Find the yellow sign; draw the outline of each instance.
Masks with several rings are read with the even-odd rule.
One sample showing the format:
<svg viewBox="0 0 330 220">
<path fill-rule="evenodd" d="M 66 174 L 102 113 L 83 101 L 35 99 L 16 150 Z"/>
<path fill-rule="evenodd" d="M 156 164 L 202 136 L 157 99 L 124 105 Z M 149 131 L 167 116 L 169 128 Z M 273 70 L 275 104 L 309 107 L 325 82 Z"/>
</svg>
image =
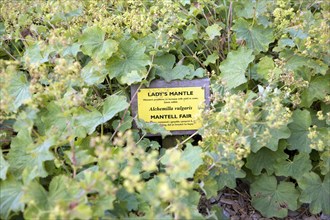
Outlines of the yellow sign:
<svg viewBox="0 0 330 220">
<path fill-rule="evenodd" d="M 204 103 L 205 99 L 204 87 L 176 87 L 174 88 L 142 88 L 138 93 L 138 117 L 147 122 L 156 122 L 162 124 L 168 131 L 183 130 L 198 130 L 203 125 L 195 118 L 199 111 L 199 107 Z"/>
</svg>

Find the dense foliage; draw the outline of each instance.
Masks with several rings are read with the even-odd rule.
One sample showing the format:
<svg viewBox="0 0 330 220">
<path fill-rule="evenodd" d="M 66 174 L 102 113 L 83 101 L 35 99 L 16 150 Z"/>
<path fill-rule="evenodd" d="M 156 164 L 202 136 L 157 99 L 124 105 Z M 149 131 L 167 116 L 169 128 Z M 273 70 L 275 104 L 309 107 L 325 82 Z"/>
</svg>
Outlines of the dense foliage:
<svg viewBox="0 0 330 220">
<path fill-rule="evenodd" d="M 286 217 L 289 210 L 297 210 L 304 202 L 312 213 L 330 214 L 330 118 L 329 27 L 330 9 L 327 1 L 297 0 L 237 0 L 233 1 L 193 0 L 126 1 L 116 0 L 48 0 L 1 0 L 0 5 L 1 142 L 0 161 L 0 217 L 7 220 L 21 215 L 26 219 L 86 219 L 95 218 L 194 219 L 203 218 L 222 219 L 221 212 L 215 207 L 202 216 L 196 207 L 202 193 L 209 199 L 224 187 L 235 188 L 237 178 L 249 184 L 252 205 L 266 217 Z M 166 150 L 159 143 L 146 137 L 146 133 L 161 133 L 163 137 L 170 134 L 159 125 L 140 121 L 131 116 L 129 87 L 133 84 L 147 84 L 156 77 L 169 81 L 179 79 L 192 79 L 198 77 L 211 77 L 212 103 L 209 109 L 202 110 L 198 120 L 203 120 L 203 127 L 197 132 L 203 137 L 197 146 L 192 145 L 192 136 Z M 139 129 L 132 129 L 133 120 L 137 121 Z"/>
</svg>

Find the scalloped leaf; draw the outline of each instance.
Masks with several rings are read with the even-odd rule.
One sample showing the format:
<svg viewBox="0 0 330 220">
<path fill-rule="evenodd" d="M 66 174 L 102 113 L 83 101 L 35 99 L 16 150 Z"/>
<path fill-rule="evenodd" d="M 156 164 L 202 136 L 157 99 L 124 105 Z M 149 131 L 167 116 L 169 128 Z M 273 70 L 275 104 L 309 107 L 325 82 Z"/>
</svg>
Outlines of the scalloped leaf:
<svg viewBox="0 0 330 220">
<path fill-rule="evenodd" d="M 3 156 L 2 149 L 0 149 L 0 179 L 5 180 L 6 180 L 7 177 L 6 177 L 9 166 L 9 163 L 5 160 Z"/>
<path fill-rule="evenodd" d="M 49 191 L 46 191 L 43 186 L 36 182 L 31 182 L 28 187 L 30 189 L 24 194 L 23 201 L 28 204 L 27 208 L 24 212 L 24 217 L 27 219 L 49 219 L 50 214 L 56 205 L 60 204 L 64 204 L 69 207 L 74 201 L 79 206 L 73 206 L 71 209 L 71 214 L 76 214 L 74 213 L 80 211 L 78 207 L 80 206 L 79 201 L 85 199 L 83 191 L 77 187 L 76 183 L 72 179 L 64 175 L 54 176 L 49 185 Z M 88 215 L 92 214 L 89 206 L 84 206 L 86 210 L 82 213 L 86 214 L 86 218 L 92 217 Z M 78 194 L 80 191 L 80 195 Z"/>
<path fill-rule="evenodd" d="M 174 174 L 170 173 L 170 175 L 174 180 L 178 180 L 182 179 L 191 178 L 193 177 L 196 169 L 202 164 L 203 164 L 202 155 L 202 150 L 200 147 L 196 146 L 192 146 L 191 144 L 187 144 L 187 146 L 182 153 L 178 150 L 174 150 L 180 152 L 180 161 L 183 161 L 190 165 L 186 167 L 186 169 Z M 170 162 L 170 156 L 174 149 L 169 149 L 165 154 L 161 160 L 161 163 L 165 165 L 171 165 Z"/>
<path fill-rule="evenodd" d="M 260 142 L 259 143 L 258 138 L 252 140 L 252 143 L 251 148 L 252 152 L 258 152 L 262 147 L 266 147 L 273 151 L 277 151 L 278 147 L 278 144 L 281 139 L 285 139 L 289 137 L 290 137 L 290 129 L 285 125 L 280 126 L 282 127 L 276 128 L 271 128 L 264 126 L 266 125 L 260 125 L 259 128 L 258 132 L 261 134 L 267 128 L 271 131 L 270 132 L 271 137 L 265 142 Z"/>
<path fill-rule="evenodd" d="M 330 151 L 328 150 L 321 153 L 320 160 L 320 165 L 321 173 L 324 175 L 328 174 L 329 172 L 330 174 Z"/>
<path fill-rule="evenodd" d="M 310 107 L 314 101 L 321 100 L 323 100 L 327 94 L 330 94 L 330 74 L 329 74 L 325 76 L 320 76 L 313 78 L 309 84 L 308 88 L 303 91 L 302 95 L 301 106 L 306 107 Z"/>
<path fill-rule="evenodd" d="M 81 76 L 86 84 L 88 85 L 92 85 L 102 83 L 104 80 L 108 72 L 106 71 L 105 66 L 105 62 L 98 62 L 94 60 L 91 60 L 87 65 L 82 68 L 81 72 Z"/>
<path fill-rule="evenodd" d="M 248 66 L 254 59 L 254 55 L 252 55 L 253 51 L 250 49 L 245 48 L 247 47 L 241 47 L 236 51 L 230 51 L 226 59 L 220 65 L 221 75 L 222 79 L 226 84 L 225 86 L 229 89 L 235 88 L 248 81 L 247 80 L 245 76 L 245 73 Z"/>
<path fill-rule="evenodd" d="M 108 121 L 113 118 L 116 114 L 126 109 L 129 105 L 126 100 L 127 99 L 123 96 L 113 95 L 106 98 L 103 104 L 102 110 L 101 112 L 94 108 L 91 108 L 90 112 L 84 109 L 80 109 L 80 113 L 77 117 L 78 124 L 86 128 L 88 134 L 92 134 L 95 130 L 97 126 L 102 124 Z"/>
<path fill-rule="evenodd" d="M 207 27 L 205 30 L 211 41 L 212 40 L 217 36 L 220 36 L 220 32 L 222 28 L 217 24 L 216 23 L 212 25 Z"/>
<path fill-rule="evenodd" d="M 181 80 L 185 78 L 185 76 L 189 75 L 190 71 L 190 69 L 186 66 L 182 65 L 178 65 L 171 69 L 170 69 L 166 71 L 159 72 L 158 75 L 166 81 L 169 82 L 173 80 L 179 79 Z"/>
<path fill-rule="evenodd" d="M 309 154 L 305 153 L 298 153 L 300 154 L 296 155 L 292 161 L 288 160 L 283 160 L 279 162 L 274 166 L 276 175 L 279 176 L 293 177 L 293 178 L 297 179 L 301 177 L 307 172 L 309 172 L 312 168 L 311 159 L 310 161 Z"/>
<path fill-rule="evenodd" d="M 27 100 L 31 98 L 31 96 L 29 88 L 29 83 L 25 74 L 21 72 L 17 72 L 8 83 L 9 85 L 8 89 L 9 95 L 13 101 L 11 104 L 11 110 L 15 112 L 16 112 L 19 107 Z"/>
<path fill-rule="evenodd" d="M 299 152 L 311 153 L 311 149 L 310 146 L 311 142 L 309 138 L 308 139 L 309 128 L 312 122 L 311 116 L 309 111 L 307 110 L 302 110 L 298 109 L 293 112 L 292 119 L 294 120 L 287 126 L 289 127 L 291 131 L 291 135 L 288 139 L 289 146 L 288 149 L 293 150 L 299 150 Z"/>
<path fill-rule="evenodd" d="M 275 170 L 274 165 L 275 165 L 277 161 L 281 161 L 285 160 L 289 157 L 288 156 L 284 151 L 285 145 L 283 145 L 279 144 L 279 148 L 275 151 L 273 151 L 267 148 L 263 148 L 259 150 L 255 153 L 252 152 L 247 158 L 247 160 L 246 167 L 247 167 L 251 170 L 254 175 L 260 175 L 262 170 L 265 169 L 268 175 L 269 175 L 273 174 Z"/>
<path fill-rule="evenodd" d="M 270 28 L 266 28 L 263 26 L 258 24 L 254 24 L 242 18 L 239 18 L 235 23 L 235 24 L 232 28 L 237 34 L 237 38 L 245 40 L 247 44 L 247 46 L 257 52 L 263 51 L 264 52 L 268 50 L 268 48 L 269 44 L 273 42 L 275 38 L 273 34 L 273 30 Z"/>
<path fill-rule="evenodd" d="M 105 38 L 105 32 L 100 28 L 96 26 L 92 26 L 94 27 L 89 27 L 84 30 L 80 38 L 79 37 L 79 42 L 82 44 L 81 49 L 83 53 L 93 58 L 98 59 L 107 59 L 111 57 L 113 53 L 115 53 L 118 49 L 118 43 L 114 40 L 110 39 L 104 40 Z"/>
<path fill-rule="evenodd" d="M 272 217 L 285 218 L 288 214 L 288 209 L 292 210 L 296 210 L 298 207 L 297 201 L 299 196 L 299 192 L 295 188 L 294 184 L 289 182 L 281 182 L 278 184 L 275 176 L 262 175 L 255 181 L 251 184 L 250 193 L 252 197 L 252 204 L 257 210 L 261 212 L 262 215 L 268 218 Z"/>
<path fill-rule="evenodd" d="M 120 42 L 118 54 L 115 56 L 111 57 L 107 63 L 106 67 L 109 72 L 109 77 L 114 78 L 119 76 L 123 76 L 127 74 L 132 73 L 132 71 L 141 72 L 146 71 L 146 66 L 150 64 L 150 60 L 148 56 L 144 53 L 146 49 L 146 47 L 134 39 L 124 40 Z"/>
<path fill-rule="evenodd" d="M 21 200 L 22 197 L 24 193 L 23 186 L 22 182 L 17 181 L 12 178 L 10 178 L 5 181 L 1 181 L 0 184 L 1 193 L 0 194 L 0 217 L 3 219 L 8 219 L 10 212 L 14 212 L 23 211 L 24 207 L 24 203 Z"/>
<path fill-rule="evenodd" d="M 28 131 L 21 130 L 17 135 L 12 141 L 10 150 L 8 154 L 8 161 L 10 165 L 9 170 L 11 173 L 20 178 L 24 173 L 23 177 L 26 182 L 32 180 L 36 177 L 46 177 L 48 174 L 44 167 L 44 162 L 54 159 L 54 156 L 50 149 L 56 142 L 54 137 L 51 137 L 45 140 L 38 140 L 34 143 Z"/>
<path fill-rule="evenodd" d="M 171 132 L 166 130 L 161 124 L 152 122 L 145 122 L 144 120 L 140 119 L 136 119 L 135 121 L 138 128 L 142 129 L 142 132 L 144 135 L 149 133 L 150 134 L 159 134 L 164 138 L 169 135 L 171 135 Z"/>
<path fill-rule="evenodd" d="M 241 169 L 237 169 L 235 166 L 231 165 L 227 164 L 229 165 L 222 165 L 221 169 L 220 167 L 220 172 L 219 174 L 219 170 L 215 169 L 210 171 L 210 177 L 214 178 L 216 181 L 218 190 L 220 190 L 224 188 L 224 187 L 228 187 L 232 189 L 234 189 L 236 186 L 236 179 L 240 178 L 244 178 L 246 175 L 246 173 Z"/>
<path fill-rule="evenodd" d="M 302 191 L 300 197 L 300 201 L 304 203 L 310 203 L 309 210 L 314 214 L 320 213 L 321 211 L 325 214 L 330 215 L 330 174 L 327 174 L 324 178 L 323 183 L 320 178 L 317 174 L 313 172 L 308 172 L 310 173 L 305 173 L 301 179 L 298 179 L 298 184 Z"/>
</svg>

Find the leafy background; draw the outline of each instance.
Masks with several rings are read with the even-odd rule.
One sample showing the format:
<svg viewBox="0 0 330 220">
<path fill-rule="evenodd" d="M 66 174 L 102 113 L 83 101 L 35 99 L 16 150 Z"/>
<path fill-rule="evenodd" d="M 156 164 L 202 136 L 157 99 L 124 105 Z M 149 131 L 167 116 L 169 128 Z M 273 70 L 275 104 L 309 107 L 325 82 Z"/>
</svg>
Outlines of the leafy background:
<svg viewBox="0 0 330 220">
<path fill-rule="evenodd" d="M 0 215 L 2 219 L 88 219 L 92 218 L 195 219 L 224 219 L 223 210 L 218 205 L 208 206 L 200 213 L 197 206 L 201 200 L 214 201 L 221 191 L 236 188 L 238 182 L 248 185 L 251 204 L 264 217 L 285 218 L 290 212 L 307 207 L 310 213 L 320 216 L 330 215 L 330 132 L 329 23 L 330 9 L 327 1 L 243 0 L 232 1 L 188 0 L 133 1 L 63 0 L 59 1 L 27 0 L 21 1 L 3 0 L 0 4 L 1 138 L 0 165 Z M 146 138 L 146 133 L 170 135 L 161 125 L 140 121 L 130 115 L 130 84 L 147 85 L 153 79 L 160 78 L 167 81 L 210 77 L 212 92 L 210 109 L 202 110 L 199 119 L 204 125 L 198 132 L 166 148 L 153 139 Z M 197 143 L 192 137 L 198 133 L 203 139 Z M 139 129 L 131 128 L 135 119 Z"/>
</svg>

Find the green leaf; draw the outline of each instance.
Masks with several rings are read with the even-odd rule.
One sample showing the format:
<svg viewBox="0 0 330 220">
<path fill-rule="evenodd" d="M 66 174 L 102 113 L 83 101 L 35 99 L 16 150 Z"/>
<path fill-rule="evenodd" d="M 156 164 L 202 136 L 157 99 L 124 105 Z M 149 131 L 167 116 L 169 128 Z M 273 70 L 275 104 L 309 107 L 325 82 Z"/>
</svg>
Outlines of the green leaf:
<svg viewBox="0 0 330 220">
<path fill-rule="evenodd" d="M 330 174 L 327 174 L 324 178 L 323 183 L 320 178 L 317 174 L 313 172 L 308 172 L 310 173 L 305 173 L 305 175 L 300 179 L 298 179 L 298 184 L 302 191 L 301 192 L 300 201 L 304 203 L 310 203 L 310 207 L 309 208 L 311 212 L 311 213 L 316 214 L 321 212 L 321 211 L 325 214 L 330 215 Z"/>
<path fill-rule="evenodd" d="M 26 63 L 37 65 L 43 64 L 44 63 L 48 61 L 49 51 L 42 51 L 41 48 L 42 45 L 38 44 L 40 43 L 36 43 L 26 48 L 25 52 L 23 57 Z"/>
<path fill-rule="evenodd" d="M 133 117 L 132 117 L 128 114 L 126 114 L 123 121 L 118 130 L 119 132 L 123 132 L 124 134 L 124 132 L 132 127 Z M 114 120 L 112 124 L 113 129 L 116 129 L 119 124 L 121 120 L 122 119 L 117 119 L 119 120 Z"/>
<path fill-rule="evenodd" d="M 213 24 L 213 25 L 207 27 L 205 30 L 211 41 L 212 40 L 217 36 L 220 36 L 221 34 L 220 32 L 222 28 L 217 24 Z"/>
<path fill-rule="evenodd" d="M 6 33 L 6 31 L 5 26 L 3 22 L 0 22 L 0 37 Z"/>
<path fill-rule="evenodd" d="M 13 76 L 10 82 L 8 82 L 9 86 L 8 89 L 9 95 L 13 101 L 11 110 L 15 112 L 16 112 L 19 107 L 27 100 L 31 98 L 31 95 L 29 89 L 29 83 L 27 80 L 26 76 L 22 72 L 18 72 L 17 74 Z"/>
<path fill-rule="evenodd" d="M 90 107 L 88 112 L 86 109 L 81 108 L 78 116 L 77 117 L 77 121 L 78 125 L 82 126 L 86 128 L 88 134 L 92 134 L 95 130 L 97 126 L 101 124 L 107 122 L 103 120 L 103 115 L 97 109 Z"/>
<path fill-rule="evenodd" d="M 68 56 L 70 55 L 74 57 L 76 57 L 78 53 L 80 50 L 81 44 L 77 43 L 73 43 L 72 45 L 65 47 L 62 53 L 63 58 L 64 56 Z"/>
<path fill-rule="evenodd" d="M 215 219 L 218 220 L 229 220 L 229 219 L 225 214 L 223 208 L 219 206 L 213 205 L 211 209 L 211 210 L 213 214 L 212 213 L 211 217 L 215 216 Z M 211 218 L 206 218 L 209 219 L 213 219 Z"/>
<path fill-rule="evenodd" d="M 284 151 L 285 146 L 280 144 L 279 148 L 275 151 L 273 151 L 267 148 L 263 148 L 259 150 L 255 153 L 252 152 L 247 158 L 247 160 L 246 167 L 250 169 L 254 175 L 260 175 L 262 170 L 264 169 L 266 170 L 268 175 L 269 175 L 273 174 L 275 170 L 274 165 L 275 165 L 277 161 L 281 161 L 285 160 L 289 157 L 288 156 Z"/>
<path fill-rule="evenodd" d="M 154 62 L 154 66 L 156 70 L 156 74 L 157 74 L 164 71 L 171 70 L 173 67 L 175 63 L 175 56 L 171 54 L 164 54 L 164 55 L 156 57 L 155 56 Z"/>
<path fill-rule="evenodd" d="M 278 185 L 275 176 L 261 175 L 256 181 L 251 184 L 250 193 L 252 197 L 252 203 L 253 207 L 260 211 L 262 215 L 268 218 L 274 217 L 283 218 L 288 215 L 288 209 L 293 210 L 298 209 L 297 200 L 299 196 L 299 192 L 295 188 L 294 183 L 285 182 L 281 182 Z"/>
<path fill-rule="evenodd" d="M 220 168 L 224 171 L 219 172 L 221 173 L 217 175 L 213 178 L 216 178 L 219 190 L 223 189 L 224 187 L 228 187 L 232 189 L 234 189 L 236 186 L 236 179 L 239 178 L 244 178 L 246 175 L 244 171 L 240 169 L 237 169 L 235 166 L 231 165 L 226 165 L 222 168 Z"/>
<path fill-rule="evenodd" d="M 264 79 L 269 80 L 270 76 L 270 71 L 274 69 L 275 65 L 273 59 L 271 57 L 267 56 L 261 58 L 257 66 L 257 73 L 260 77 Z"/>
<path fill-rule="evenodd" d="M 195 147 L 190 144 L 187 144 L 187 146 L 181 154 L 180 157 L 180 162 L 184 162 L 187 163 L 187 167 L 185 167 L 186 169 L 179 171 L 181 172 L 175 173 L 170 173 L 170 175 L 173 179 L 178 181 L 182 179 L 191 178 L 193 177 L 196 169 L 202 164 L 203 164 L 202 155 L 202 150 L 200 147 L 196 146 Z M 172 151 L 177 151 L 179 150 L 168 149 L 165 154 L 161 160 L 161 163 L 165 165 L 171 166 L 170 158 L 171 156 Z"/>
<path fill-rule="evenodd" d="M 63 175 L 61 175 L 53 178 L 49 186 L 49 188 L 48 201 L 51 202 L 55 203 L 55 202 L 63 200 L 68 199 L 77 192 L 83 190 L 81 189 L 73 187 L 75 186 L 75 184 L 71 178 Z"/>
<path fill-rule="evenodd" d="M 287 49 L 282 51 L 280 54 L 280 58 L 284 59 L 286 61 L 285 68 L 292 70 L 296 70 L 300 68 L 301 67 L 308 67 L 315 70 L 315 72 L 322 75 L 326 75 L 328 68 L 328 66 L 323 62 L 319 60 L 315 60 L 311 58 L 298 54 L 296 54 L 293 50 Z"/>
<path fill-rule="evenodd" d="M 103 217 L 106 210 L 113 209 L 113 203 L 115 199 L 115 196 L 99 196 L 95 202 L 95 203 L 92 204 L 93 213 L 93 217 L 97 216 L 98 217 Z M 77 219 L 79 219 L 78 216 Z"/>
<path fill-rule="evenodd" d="M 181 160 L 189 162 L 190 165 L 188 170 L 187 170 L 184 175 L 185 177 L 183 178 L 192 178 L 194 174 L 196 169 L 202 164 L 203 164 L 202 155 L 202 150 L 200 147 L 191 145 L 192 144 L 186 144 L 186 148 L 185 148 L 181 157 Z"/>
<path fill-rule="evenodd" d="M 284 125 L 278 128 L 270 128 L 270 132 L 271 136 L 265 146 L 270 149 L 274 151 L 276 151 L 278 148 L 278 143 L 280 139 L 285 139 L 289 137 L 290 137 L 290 129 L 286 126 L 288 125 Z"/>
<path fill-rule="evenodd" d="M 205 76 L 205 70 L 203 68 L 199 68 L 194 71 L 193 68 L 193 66 L 191 65 L 187 66 L 190 68 L 190 72 L 189 75 L 185 76 L 186 79 L 190 79 L 190 80 L 196 77 L 199 78 L 201 78 Z"/>
<path fill-rule="evenodd" d="M 24 203 L 21 200 L 22 197 L 24 193 L 23 186 L 22 182 L 17 181 L 12 178 L 10 178 L 5 181 L 1 181 L 0 184 L 1 193 L 0 194 L 0 215 L 1 219 L 8 219 L 10 212 L 14 212 L 23 211 L 24 207 Z"/>
<path fill-rule="evenodd" d="M 85 198 L 83 195 L 83 191 L 77 187 L 77 185 L 69 177 L 62 175 L 53 178 L 50 183 L 48 193 L 38 182 L 31 182 L 29 185 L 29 190 L 24 194 L 23 201 L 28 204 L 27 208 L 24 212 L 24 217 L 27 219 L 49 219 L 49 216 L 56 206 L 58 204 L 64 204 L 68 207 L 72 201 L 79 204 L 79 200 L 83 200 Z M 73 214 L 74 212 L 77 207 L 77 205 L 70 210 Z M 86 218 L 90 218 L 87 215 Z M 81 193 L 79 197 L 79 192 Z"/>
<path fill-rule="evenodd" d="M 329 173 L 330 173 L 330 151 L 328 150 L 327 150 L 322 153 L 321 152 L 320 160 L 320 164 L 321 174 L 325 175 Z"/>
<path fill-rule="evenodd" d="M 103 102 L 102 112 L 101 112 L 94 108 L 91 109 L 93 110 L 88 111 L 84 109 L 79 110 L 82 112 L 77 116 L 77 118 L 78 124 L 86 128 L 88 133 L 88 134 L 92 134 L 95 130 L 97 126 L 102 124 L 108 121 L 113 118 L 116 114 L 126 109 L 129 105 L 126 100 L 127 99 L 123 96 L 113 95 L 105 99 L 104 104 Z"/>
<path fill-rule="evenodd" d="M 291 27 L 286 29 L 285 31 L 290 34 L 291 38 L 295 39 L 293 38 L 306 39 L 308 36 L 308 34 L 304 32 L 304 31 L 300 29 L 296 26 L 297 27 Z"/>
<path fill-rule="evenodd" d="M 119 201 L 120 202 L 125 204 L 127 210 L 130 211 L 137 210 L 138 208 L 139 203 L 135 195 L 136 194 L 131 194 L 126 191 L 126 190 L 122 188 L 123 189 L 118 190 L 118 193 L 117 191 L 116 196 Z"/>
<path fill-rule="evenodd" d="M 182 196 L 180 199 L 180 204 L 185 204 L 186 208 L 190 211 L 188 212 L 191 213 L 191 219 L 198 220 L 204 220 L 204 216 L 195 208 L 198 206 L 200 199 L 201 195 L 199 194 L 201 193 L 191 190 L 189 192 L 188 190 L 188 195 Z"/>
<path fill-rule="evenodd" d="M 190 26 L 186 27 L 182 34 L 184 38 L 185 38 L 187 42 L 190 42 L 197 39 L 198 37 L 198 33 L 197 28 L 193 25 L 188 25 Z"/>
<path fill-rule="evenodd" d="M 26 108 L 25 110 L 20 112 L 16 119 L 15 123 L 14 123 L 13 127 L 16 132 L 18 132 L 22 130 L 28 130 L 30 133 L 32 129 L 34 124 L 34 121 L 37 117 L 37 110 L 32 108 Z"/>
<path fill-rule="evenodd" d="M 291 131 L 291 135 L 288 139 L 288 143 L 291 145 L 287 149 L 294 150 L 299 150 L 299 152 L 311 153 L 309 152 L 311 152 L 310 143 L 311 143 L 309 137 L 308 139 L 309 128 L 312 122 L 311 116 L 309 111 L 307 110 L 300 110 L 298 109 L 294 111 L 292 116 L 293 122 L 288 125 Z"/>
<path fill-rule="evenodd" d="M 146 122 L 140 119 L 138 120 L 136 120 L 137 127 L 141 129 L 144 135 L 147 134 L 159 134 L 164 138 L 169 135 L 171 135 L 171 132 L 166 130 L 163 126 L 157 123 L 151 122 Z"/>
<path fill-rule="evenodd" d="M 25 164 L 30 164 L 31 157 L 26 151 L 26 147 L 32 144 L 33 142 L 32 138 L 27 130 L 23 130 L 19 132 L 18 133 L 15 138 L 12 139 L 11 146 L 10 150 L 7 156 L 10 166 L 10 172 L 17 176 L 20 176 L 25 168 Z M 46 175 L 45 170 L 42 169 L 40 173 L 42 177 Z"/>
<path fill-rule="evenodd" d="M 272 150 L 272 151 L 276 151 L 278 148 L 278 144 L 280 140 L 281 139 L 285 139 L 289 137 L 290 137 L 290 130 L 285 124 L 277 128 L 271 128 L 265 125 L 262 125 L 258 126 L 258 131 L 256 128 L 256 130 L 259 134 L 256 138 L 253 138 L 251 142 L 251 148 L 252 152 L 256 152 L 260 150 L 262 147 L 266 147 Z M 266 129 L 269 129 L 270 135 L 270 137 L 265 141 L 259 141 L 261 137 L 261 136 Z"/>
<path fill-rule="evenodd" d="M 169 82 L 170 81 L 174 80 L 179 79 L 181 80 L 185 78 L 188 79 L 193 79 L 194 77 L 198 77 L 200 78 L 204 76 L 205 71 L 201 68 L 194 70 L 194 66 L 190 64 L 190 65 L 187 66 L 183 65 L 178 65 L 173 68 L 173 67 L 175 63 L 175 56 L 171 54 L 166 54 L 155 58 L 154 65 L 155 63 L 155 74 L 159 76 Z"/>
<path fill-rule="evenodd" d="M 170 82 L 170 81 L 179 79 L 181 80 L 185 78 L 185 76 L 189 75 L 190 74 L 190 70 L 189 67 L 182 65 L 178 65 L 173 68 L 173 69 L 165 71 L 160 72 L 157 74 L 165 80 L 165 81 Z"/>
<path fill-rule="evenodd" d="M 303 91 L 301 98 L 301 106 L 306 107 L 310 107 L 313 102 L 319 100 L 323 100 L 327 94 L 330 94 L 330 74 L 329 74 L 325 76 L 320 76 L 313 78 L 309 84 L 308 88 Z"/>
<path fill-rule="evenodd" d="M 249 18 L 254 18 L 252 17 L 258 18 L 267 11 L 268 7 L 267 8 L 267 4 L 269 4 L 269 1 L 265 0 L 252 1 L 250 0 L 241 0 L 234 5 L 234 8 L 236 12 L 236 14 L 240 16 L 240 17 Z"/>
<path fill-rule="evenodd" d="M 219 59 L 219 55 L 217 53 L 213 53 L 210 55 L 208 55 L 207 59 L 202 63 L 206 66 L 208 66 L 210 64 L 215 64 L 217 59 Z"/>
<path fill-rule="evenodd" d="M 138 146 L 144 148 L 142 149 L 148 150 L 149 146 L 151 150 L 159 150 L 161 148 L 160 144 L 156 141 L 151 141 L 147 138 L 143 138 L 138 144 Z"/>
<path fill-rule="evenodd" d="M 91 60 L 87 65 L 82 68 L 81 72 L 81 76 L 86 84 L 89 85 L 99 84 L 103 82 L 108 72 L 106 71 L 105 66 L 105 62 L 101 62 L 93 60 Z"/>
<path fill-rule="evenodd" d="M 84 166 L 85 165 L 91 164 L 95 162 L 97 162 L 97 158 L 91 155 L 89 151 L 84 149 L 83 150 L 80 146 L 75 148 L 75 156 L 74 154 L 75 161 L 73 161 L 73 152 L 71 151 L 65 151 L 65 155 L 68 157 L 72 164 L 76 164 L 74 166 L 79 168 Z"/>
<path fill-rule="evenodd" d="M 44 219 L 48 218 L 48 213 L 44 212 L 48 210 L 49 206 L 47 199 L 47 192 L 38 182 L 34 181 L 28 185 L 29 190 L 25 193 L 22 199 L 25 203 L 28 203 L 28 207 L 24 210 L 24 217 L 27 219 L 44 218 Z"/>
<path fill-rule="evenodd" d="M 207 176 L 205 180 L 201 181 L 199 184 L 200 188 L 202 189 L 205 194 L 206 198 L 209 199 L 214 196 L 217 196 L 219 189 L 216 179 L 210 176 Z"/>
<path fill-rule="evenodd" d="M 67 115 L 65 115 L 61 107 L 54 102 L 50 102 L 47 106 L 47 108 L 40 114 L 41 118 L 41 120 L 43 123 L 45 131 L 52 129 L 56 129 L 59 133 L 63 133 L 67 131 L 68 127 L 68 122 L 73 123 L 73 118 Z"/>
<path fill-rule="evenodd" d="M 305 153 L 298 153 L 300 154 L 296 155 L 292 161 L 288 160 L 284 160 L 277 163 L 274 168 L 275 168 L 275 172 L 277 176 L 294 177 L 292 178 L 298 179 L 303 176 L 306 172 L 309 172 L 312 168 L 311 160 L 309 158 L 309 154 Z"/>
<path fill-rule="evenodd" d="M 226 59 L 221 63 L 220 67 L 222 80 L 226 83 L 226 87 L 229 89 L 235 88 L 235 87 L 239 86 L 244 83 L 247 82 L 245 75 L 246 70 L 248 66 L 254 59 L 254 55 L 251 55 L 253 51 L 244 47 L 240 47 L 237 51 L 230 51 Z"/>
<path fill-rule="evenodd" d="M 11 148 L 8 154 L 8 161 L 10 165 L 9 169 L 11 173 L 18 177 L 21 177 L 24 170 L 27 176 L 23 176 L 27 182 L 34 179 L 36 177 L 45 177 L 49 174 L 45 170 L 43 162 L 54 159 L 53 152 L 49 151 L 50 147 L 55 144 L 55 138 L 53 137 L 49 138 L 45 140 L 40 140 L 34 143 L 28 131 L 23 130 L 18 133 L 16 137 L 12 139 Z"/>
<path fill-rule="evenodd" d="M 119 55 L 114 56 L 110 58 L 109 62 L 107 64 L 107 69 L 109 73 L 110 78 L 114 78 L 119 76 L 123 76 L 132 72 L 132 71 L 143 72 L 146 70 L 146 66 L 150 64 L 149 57 L 145 53 L 146 47 L 138 42 L 132 39 L 128 40 L 124 40 L 120 42 L 119 47 Z"/>
<path fill-rule="evenodd" d="M 287 48 L 287 46 L 291 48 L 295 46 L 294 40 L 288 38 L 283 36 L 282 38 L 278 40 L 278 46 L 273 49 L 273 51 L 278 52 L 282 51 L 286 46 Z"/>
<path fill-rule="evenodd" d="M 130 72 L 119 77 L 118 79 L 119 83 L 123 84 L 127 84 L 129 85 L 140 82 L 147 76 L 147 72 L 145 71 L 138 71 L 134 70 Z"/>
<path fill-rule="evenodd" d="M 274 41 L 275 39 L 273 34 L 273 30 L 270 28 L 265 28 L 261 25 L 251 23 L 242 18 L 239 18 L 235 23 L 235 24 L 232 28 L 237 34 L 237 38 L 245 40 L 247 44 L 247 46 L 257 52 L 263 51 L 264 52 L 268 50 L 268 45 Z"/>
<path fill-rule="evenodd" d="M 101 60 L 102 59 L 107 59 L 111 57 L 113 53 L 115 53 L 118 49 L 118 43 L 115 41 L 110 39 L 106 40 L 104 40 L 105 36 L 105 32 L 100 28 L 96 26 L 92 26 L 94 27 L 89 27 L 84 30 L 83 33 L 79 39 L 79 41 L 82 45 L 81 49 L 83 53 L 93 58 Z"/>
<path fill-rule="evenodd" d="M 9 163 L 5 160 L 3 156 L 2 149 L 0 149 L 0 179 L 5 180 L 6 180 L 7 177 L 6 177 L 9 166 Z"/>
</svg>

